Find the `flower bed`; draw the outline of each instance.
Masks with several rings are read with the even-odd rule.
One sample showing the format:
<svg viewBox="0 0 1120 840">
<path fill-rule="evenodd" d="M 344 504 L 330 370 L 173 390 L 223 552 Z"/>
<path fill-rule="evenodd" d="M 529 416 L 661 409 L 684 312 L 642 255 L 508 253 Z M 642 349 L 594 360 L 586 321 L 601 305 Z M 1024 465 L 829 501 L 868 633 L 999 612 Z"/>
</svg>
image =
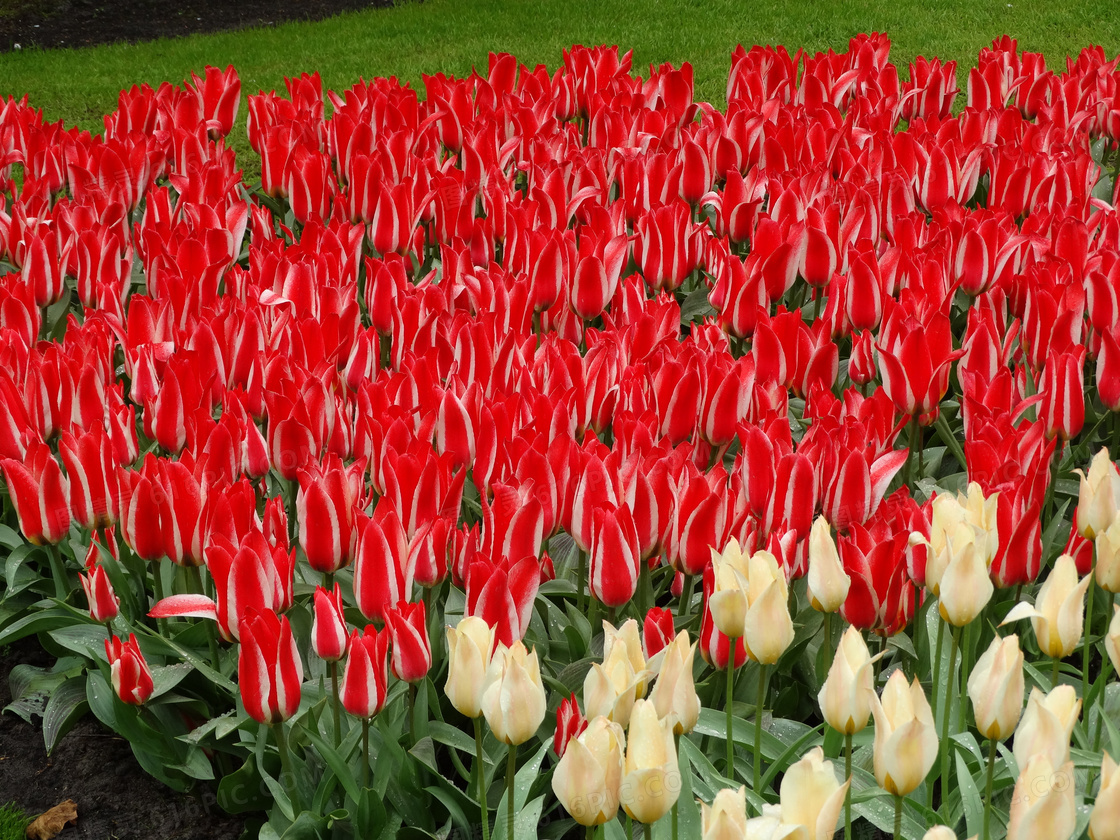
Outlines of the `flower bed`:
<svg viewBox="0 0 1120 840">
<path fill-rule="evenodd" d="M 828 56 L 757 47 L 732 54 L 725 111 L 693 100 L 691 67 L 651 67 L 643 77 L 617 49 L 572 47 L 554 73 L 493 54 L 485 75 L 425 77 L 425 96 L 384 77 L 324 95 L 317 75 L 248 98 L 248 141 L 261 160 L 262 183 L 246 185 L 225 139 L 236 125 L 242 88 L 234 68 L 122 93 L 101 137 L 45 123 L 26 101 L 8 100 L 0 111 L 0 395 L 0 462 L 6 485 L 0 644 L 36 634 L 63 664 L 12 685 L 15 702 L 49 692 L 43 715 L 48 748 L 85 707 L 128 740 L 145 770 L 178 790 L 212 780 L 227 811 L 269 813 L 261 837 L 314 836 L 622 836 L 633 821 L 675 837 L 825 837 L 874 827 L 900 837 L 1116 835 L 1114 770 L 1120 731 L 1107 713 L 1120 625 L 1104 607 L 1120 585 L 1120 435 L 1120 218 L 1114 208 L 1120 122 L 1117 62 L 1090 48 L 1057 72 L 1006 37 L 981 53 L 957 114 L 956 66 L 918 58 L 904 83 L 877 33 Z"/>
</svg>

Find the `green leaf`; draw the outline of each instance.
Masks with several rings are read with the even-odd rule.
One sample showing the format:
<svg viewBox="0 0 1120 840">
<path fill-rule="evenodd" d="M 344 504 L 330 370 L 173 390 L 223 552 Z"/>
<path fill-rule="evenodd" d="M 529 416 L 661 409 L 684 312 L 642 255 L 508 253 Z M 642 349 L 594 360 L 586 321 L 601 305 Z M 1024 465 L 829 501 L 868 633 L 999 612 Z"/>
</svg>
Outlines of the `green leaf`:
<svg viewBox="0 0 1120 840">
<path fill-rule="evenodd" d="M 308 726 L 304 732 L 328 766 L 336 776 L 346 792 L 354 802 L 359 802 L 360 792 L 358 783 L 343 756 Z"/>
<path fill-rule="evenodd" d="M 94 660 L 105 660 L 105 643 L 108 637 L 108 632 L 103 625 L 89 623 L 87 624 L 64 627 L 50 631 L 48 635 L 57 643 L 63 647 L 76 653 Z"/>
<path fill-rule="evenodd" d="M 86 676 L 82 675 L 67 680 L 54 690 L 46 706 L 43 717 L 43 734 L 45 747 L 48 754 L 52 752 L 61 737 L 65 735 L 89 708 L 87 697 Z"/>
<path fill-rule="evenodd" d="M 516 816 L 525 808 L 530 789 L 537 779 L 543 759 L 549 748 L 549 744 L 542 744 L 533 757 L 516 772 L 514 784 L 515 839 L 521 836 Z M 495 831 L 492 835 L 492 840 L 504 840 L 507 836 L 507 822 L 508 796 L 503 795 L 496 813 Z"/>
<path fill-rule="evenodd" d="M 442 721 L 429 721 L 429 736 L 435 741 L 472 756 L 475 754 L 475 742 L 473 738 L 461 730 Z"/>
<path fill-rule="evenodd" d="M 234 814 L 247 813 L 266 810 L 271 801 L 262 793 L 262 777 L 257 769 L 255 755 L 249 754 L 241 768 L 223 777 L 218 786 L 217 799 L 219 804 L 227 813 Z"/>
<path fill-rule="evenodd" d="M 154 685 L 154 689 L 150 699 L 155 699 L 169 692 L 194 670 L 192 665 L 185 663 L 177 663 L 172 665 L 151 667 Z"/>
<path fill-rule="evenodd" d="M 956 781 L 961 793 L 968 834 L 970 836 L 978 834 L 982 829 L 984 806 L 974 778 L 962 754 L 958 751 L 955 756 L 955 762 L 957 774 Z"/>
<path fill-rule="evenodd" d="M 73 622 L 73 618 L 65 611 L 56 607 L 43 610 L 37 610 L 5 627 L 0 633 L 0 646 L 7 645 L 31 635 L 53 630 L 64 627 Z"/>
</svg>

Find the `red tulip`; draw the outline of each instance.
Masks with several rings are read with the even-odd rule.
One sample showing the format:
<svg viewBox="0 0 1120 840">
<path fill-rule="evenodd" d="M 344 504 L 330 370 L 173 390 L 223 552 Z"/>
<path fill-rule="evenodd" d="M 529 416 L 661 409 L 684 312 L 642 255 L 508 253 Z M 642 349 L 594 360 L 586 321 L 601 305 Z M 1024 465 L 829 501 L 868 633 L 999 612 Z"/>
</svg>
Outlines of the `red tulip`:
<svg viewBox="0 0 1120 840">
<path fill-rule="evenodd" d="M 91 618 L 98 623 L 109 623 L 119 612 L 120 599 L 115 593 L 103 566 L 98 563 L 99 551 L 96 543 L 91 543 L 86 565 L 86 573 L 79 576 L 80 583 L 86 596 Z"/>
<path fill-rule="evenodd" d="M 408 683 L 417 683 L 427 675 L 432 665 L 432 652 L 427 630 L 425 602 L 410 603 L 402 600 L 387 613 L 387 622 L 392 644 L 391 668 L 394 674 L 398 679 Z"/>
<path fill-rule="evenodd" d="M 703 597 L 704 605 L 702 612 L 699 647 L 702 656 L 709 665 L 717 670 L 725 671 L 731 659 L 731 639 L 716 628 L 711 612 L 707 607 L 707 602 L 715 588 L 714 567 L 710 562 L 703 572 Z M 747 651 L 744 638 L 740 637 L 735 641 L 734 665 L 736 669 L 741 667 L 747 662 Z"/>
<path fill-rule="evenodd" d="M 853 336 L 852 349 L 849 361 L 848 372 L 850 380 L 857 385 L 864 386 L 874 380 L 877 372 L 873 352 L 873 339 L 870 331 L 865 330 Z"/>
<path fill-rule="evenodd" d="M 852 522 L 847 535 L 840 534 L 837 541 L 841 561 L 851 580 L 848 596 L 841 608 L 843 618 L 857 628 L 873 630 L 884 635 L 892 635 L 904 627 L 910 619 L 914 601 L 914 589 L 909 577 L 906 563 L 909 529 L 883 522 L 874 524 L 871 530 Z"/>
<path fill-rule="evenodd" d="M 312 634 L 312 647 L 316 654 L 326 662 L 336 662 L 345 656 L 348 637 L 346 623 L 343 611 L 342 596 L 340 585 L 336 582 L 332 591 L 318 585 L 315 589 Z"/>
<path fill-rule="evenodd" d="M 126 643 L 114 635 L 105 640 L 106 656 L 110 666 L 112 685 L 118 697 L 124 702 L 131 705 L 141 705 L 149 699 L 154 690 L 154 683 L 152 674 L 139 647 L 135 634 L 131 634 Z"/>
<path fill-rule="evenodd" d="M 1085 417 L 1084 364 L 1085 348 L 1079 347 L 1067 352 L 1051 353 L 1047 361 L 1038 390 L 1042 398 L 1039 410 L 1039 418 L 1043 422 L 1046 436 L 1067 441 L 1077 436 L 1083 428 Z"/>
<path fill-rule="evenodd" d="M 321 468 L 315 465 L 299 472 L 300 489 L 297 495 L 296 507 L 299 524 L 298 536 L 300 544 L 312 568 L 323 574 L 333 573 L 348 565 L 353 557 L 356 534 L 354 523 L 354 508 L 358 500 L 354 482 L 360 481 L 361 466 L 344 469 L 336 456 L 329 455 Z"/>
<path fill-rule="evenodd" d="M 650 210 L 640 216 L 635 227 L 634 258 L 650 288 L 656 291 L 663 289 L 674 290 L 696 269 L 702 258 L 705 229 L 692 222 L 691 208 L 681 200 Z"/>
<path fill-rule="evenodd" d="M 580 735 L 587 728 L 588 722 L 581 713 L 575 692 L 570 697 L 563 700 L 557 709 L 556 721 L 553 743 L 554 750 L 558 757 L 562 757 L 570 741 Z"/>
<path fill-rule="evenodd" d="M 357 607 L 367 619 L 385 622 L 391 606 L 410 597 L 412 582 L 407 560 L 408 550 L 406 534 L 393 507 L 382 500 L 376 507 L 372 518 L 358 512 L 356 528 L 358 533 L 355 555 L 354 590 Z"/>
<path fill-rule="evenodd" d="M 0 463 L 17 515 L 22 533 L 33 545 L 58 544 L 69 531 L 71 519 L 68 497 L 68 482 L 45 442 L 30 445 L 22 462 L 14 459 L 3 459 Z"/>
<path fill-rule="evenodd" d="M 387 629 L 380 631 L 371 625 L 365 628 L 364 634 L 355 629 L 350 636 L 350 650 L 342 681 L 340 693 L 342 703 L 347 712 L 356 717 L 367 719 L 372 718 L 383 708 L 387 694 L 387 657 L 390 635 Z"/>
<path fill-rule="evenodd" d="M 224 71 L 211 66 L 205 68 L 205 77 L 201 78 L 192 72 L 194 87 L 203 119 L 207 121 L 207 127 L 213 138 L 222 137 L 229 134 L 235 121 L 240 102 L 241 85 L 237 72 L 230 64 Z"/>
<path fill-rule="evenodd" d="M 239 692 L 248 713 L 254 720 L 264 724 L 275 724 L 287 720 L 295 714 L 299 707 L 303 673 L 301 660 L 287 617 L 277 616 L 273 611 L 251 608 L 242 619 L 239 630 L 240 644 L 238 666 Z"/>
<path fill-rule="evenodd" d="M 903 306 L 888 299 L 880 332 L 879 361 L 884 390 L 901 413 L 919 417 L 922 422 L 928 424 L 936 418 L 936 411 L 948 387 L 951 364 L 964 352 L 953 350 L 949 319 L 942 311 L 934 310 L 922 319 L 911 314 Z"/>
<path fill-rule="evenodd" d="M 515 641 L 523 638 L 531 618 L 533 605 L 541 580 L 541 561 L 532 556 L 513 562 L 493 562 L 480 553 L 469 568 L 466 583 L 467 615 L 482 617 L 494 630 L 496 639 L 508 647 Z"/>
<path fill-rule="evenodd" d="M 1103 404 L 1110 410 L 1114 412 L 1120 412 L 1120 322 L 1117 327 L 1110 331 L 1101 334 L 1101 348 L 1097 357 L 1095 374 L 1098 393 Z"/>
<path fill-rule="evenodd" d="M 589 554 L 589 587 L 593 596 L 609 607 L 619 607 L 628 602 L 636 590 L 641 561 L 637 530 L 629 508 L 623 505 L 618 507 L 606 506 L 597 508 L 593 514 L 593 526 Z"/>
<path fill-rule="evenodd" d="M 643 641 L 647 660 L 651 659 L 668 645 L 675 638 L 674 617 L 671 610 L 653 606 L 647 613 L 643 626 Z"/>
</svg>

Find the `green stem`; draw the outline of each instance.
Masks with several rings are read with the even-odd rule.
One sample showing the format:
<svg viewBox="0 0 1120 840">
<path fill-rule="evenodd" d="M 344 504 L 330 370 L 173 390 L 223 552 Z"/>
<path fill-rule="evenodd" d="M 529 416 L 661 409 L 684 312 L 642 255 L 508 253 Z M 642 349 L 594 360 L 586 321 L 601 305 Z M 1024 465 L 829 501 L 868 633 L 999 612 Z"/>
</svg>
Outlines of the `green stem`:
<svg viewBox="0 0 1120 840">
<path fill-rule="evenodd" d="M 971 649 L 972 625 L 971 623 L 964 628 L 964 643 L 960 651 L 962 672 L 960 684 L 962 695 L 966 691 L 970 668 L 969 653 Z M 958 730 L 962 731 L 966 730 L 968 704 L 962 701 L 958 707 Z"/>
<path fill-rule="evenodd" d="M 753 761 L 753 789 L 761 795 L 761 729 L 765 700 L 766 688 L 767 666 L 760 664 L 759 677 L 755 715 L 754 748 Z"/>
<path fill-rule="evenodd" d="M 362 718 L 363 757 L 362 778 L 363 789 L 368 789 L 370 784 L 371 761 L 369 732 L 370 732 L 370 718 Z"/>
<path fill-rule="evenodd" d="M 69 588 L 66 581 L 65 570 L 60 550 L 57 544 L 50 543 L 46 546 L 55 589 L 56 600 L 65 601 L 69 593 Z"/>
<path fill-rule="evenodd" d="M 289 480 L 289 495 L 287 508 L 288 522 L 289 542 L 290 546 L 295 546 L 297 541 L 298 532 L 297 498 L 299 487 L 298 481 L 295 479 Z"/>
<path fill-rule="evenodd" d="M 827 675 L 831 667 L 834 657 L 834 651 L 832 643 L 832 613 L 826 611 L 823 615 L 825 659 L 823 676 L 818 674 L 818 680 L 823 683 L 824 679 Z"/>
<path fill-rule="evenodd" d="M 215 670 L 222 671 L 219 659 L 219 650 L 217 640 L 217 628 L 216 623 L 208 619 L 201 619 L 207 628 L 207 637 L 211 663 Z M 200 566 L 193 566 L 188 568 L 188 574 L 192 582 L 192 586 L 198 594 L 206 594 L 206 589 L 204 585 Z"/>
<path fill-rule="evenodd" d="M 851 840 L 852 835 L 851 790 L 852 740 L 852 733 L 845 733 L 845 776 L 849 783 L 845 798 L 845 832 L 844 834 L 845 840 Z"/>
<path fill-rule="evenodd" d="M 997 751 L 997 741 L 994 739 L 989 739 L 989 752 L 987 768 L 986 785 L 985 807 L 982 836 L 983 840 L 989 840 L 990 836 L 989 829 L 992 805 L 992 795 L 995 763 Z"/>
<path fill-rule="evenodd" d="M 332 705 L 334 730 L 336 745 L 340 745 L 342 740 L 341 717 L 341 703 L 339 691 L 338 672 L 338 662 L 330 662 L 329 666 L 332 688 L 332 697 L 333 701 Z"/>
<path fill-rule="evenodd" d="M 894 830 L 894 840 L 902 840 L 902 821 L 903 799 L 902 795 L 895 795 L 895 807 Z"/>
<path fill-rule="evenodd" d="M 735 650 L 738 638 L 730 638 L 730 645 L 731 652 L 727 663 L 725 709 L 726 713 L 726 778 L 735 780 L 734 761 L 733 722 L 732 706 L 733 702 L 733 688 L 735 669 Z"/>
<path fill-rule="evenodd" d="M 1104 656 L 1100 678 L 1102 686 L 1102 690 L 1099 700 L 1100 705 L 1094 729 L 1094 735 L 1091 748 L 1094 753 L 1099 753 L 1104 712 L 1104 690 L 1107 686 L 1112 664 L 1110 656 Z M 1091 791 L 1095 775 L 1095 768 L 1090 768 L 1086 791 Z M 1110 592 L 1108 615 L 1111 616 L 1114 612 L 1115 594 Z"/>
<path fill-rule="evenodd" d="M 915 413 L 911 419 L 909 433 L 909 445 L 908 456 L 906 461 L 903 485 L 907 487 L 911 485 L 914 475 L 913 461 L 917 453 L 920 458 L 920 451 L 917 444 L 918 430 L 918 417 Z"/>
<path fill-rule="evenodd" d="M 645 840 L 651 840 L 652 833 L 651 825 L 647 823 L 643 823 L 643 833 Z"/>
<path fill-rule="evenodd" d="M 485 772 L 483 760 L 483 736 L 481 718 L 475 717 L 474 722 L 476 749 L 475 772 L 477 776 L 478 794 L 481 810 L 481 817 L 483 836 L 483 840 L 489 840 L 489 825 L 486 790 L 485 785 Z"/>
<path fill-rule="evenodd" d="M 683 580 L 682 592 L 678 608 L 678 619 L 685 621 L 689 618 L 695 581 L 693 576 L 689 574 L 685 574 Z"/>
<path fill-rule="evenodd" d="M 629 814 L 627 814 L 627 821 L 626 836 L 627 840 L 633 840 L 633 817 Z"/>
<path fill-rule="evenodd" d="M 303 810 L 299 800 L 298 790 L 296 784 L 296 778 L 292 764 L 290 751 L 283 722 L 273 725 L 280 757 L 283 776 L 281 782 L 289 797 L 294 811 L 297 815 Z"/>
<path fill-rule="evenodd" d="M 1088 697 L 1089 685 L 1089 673 L 1090 657 L 1093 646 L 1092 638 L 1094 611 L 1094 595 L 1097 585 L 1094 564 L 1089 573 L 1090 580 L 1088 590 L 1084 629 L 1082 660 L 1082 682 L 1083 686 L 1082 695 L 1083 700 Z"/>
<path fill-rule="evenodd" d="M 152 561 L 153 583 L 154 596 L 157 603 L 164 599 L 164 588 L 162 578 L 162 567 L 163 559 Z M 167 637 L 167 620 L 160 617 L 157 621 L 157 626 L 161 635 Z"/>
<path fill-rule="evenodd" d="M 932 695 L 935 707 L 939 705 L 940 691 L 940 680 L 941 658 L 943 648 L 944 634 L 946 623 L 939 615 L 937 619 L 938 625 L 935 647 L 935 655 L 933 660 L 932 677 Z"/>
<path fill-rule="evenodd" d="M 652 587 L 649 564 L 648 560 L 644 558 L 639 558 L 639 577 L 637 590 L 638 598 L 639 618 L 643 619 L 652 605 Z"/>
<path fill-rule="evenodd" d="M 587 582 L 587 555 L 582 549 L 578 549 L 578 563 L 576 584 L 577 594 L 577 609 L 580 613 L 584 612 L 585 587 Z"/>
<path fill-rule="evenodd" d="M 953 627 L 948 672 L 945 676 L 947 681 L 946 690 L 945 707 L 943 711 L 940 745 L 941 749 L 941 801 L 944 803 L 948 801 L 949 792 L 948 783 L 951 747 L 949 739 L 955 683 L 956 662 L 960 641 L 961 627 Z"/>
<path fill-rule="evenodd" d="M 1051 681 L 1051 690 L 1057 686 L 1060 678 L 1060 659 L 1056 657 L 1052 658 Z"/>
<path fill-rule="evenodd" d="M 511 744 L 508 751 L 507 772 L 507 840 L 513 840 L 514 836 L 515 820 L 515 807 L 514 803 L 516 764 L 516 753 L 517 749 L 516 745 Z"/>
</svg>

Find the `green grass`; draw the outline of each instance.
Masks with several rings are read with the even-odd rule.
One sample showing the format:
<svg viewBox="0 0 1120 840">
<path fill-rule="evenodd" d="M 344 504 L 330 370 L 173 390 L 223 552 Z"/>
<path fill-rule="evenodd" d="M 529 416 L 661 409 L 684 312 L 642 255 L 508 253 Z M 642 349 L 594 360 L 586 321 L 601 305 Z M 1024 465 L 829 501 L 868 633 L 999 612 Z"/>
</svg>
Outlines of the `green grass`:
<svg viewBox="0 0 1120 840">
<path fill-rule="evenodd" d="M 12 803 L 0 807 L 0 840 L 23 840 L 27 826 L 30 820 L 19 807 Z"/>
<path fill-rule="evenodd" d="M 633 49 L 636 69 L 654 62 L 693 62 L 698 98 L 723 105 L 730 53 L 735 44 L 773 43 L 812 50 L 843 49 L 852 35 L 870 30 L 888 31 L 894 44 L 892 59 L 903 68 L 917 54 L 956 60 L 966 67 L 974 63 L 979 49 L 1004 32 L 1018 38 L 1021 48 L 1043 52 L 1053 67 L 1088 44 L 1101 43 L 1110 56 L 1120 51 L 1120 20 L 1114 0 L 1086 0 L 1076 3 L 1029 0 L 930 0 L 922 4 L 892 0 L 672 0 L 429 0 L 386 9 L 346 14 L 330 20 L 129 45 L 53 51 L 25 50 L 0 56 L 0 95 L 27 93 L 48 118 L 96 131 L 102 128 L 101 115 L 114 109 L 118 91 L 135 83 L 179 82 L 206 64 L 236 64 L 246 93 L 283 88 L 283 76 L 318 70 L 327 88 L 345 89 L 359 78 L 395 75 L 419 87 L 422 73 L 468 73 L 474 64 L 485 69 L 488 51 L 510 51 L 527 63 L 559 64 L 562 49 L 574 43 L 607 43 Z M 235 147 L 245 149 L 243 127 L 235 131 Z"/>
</svg>

